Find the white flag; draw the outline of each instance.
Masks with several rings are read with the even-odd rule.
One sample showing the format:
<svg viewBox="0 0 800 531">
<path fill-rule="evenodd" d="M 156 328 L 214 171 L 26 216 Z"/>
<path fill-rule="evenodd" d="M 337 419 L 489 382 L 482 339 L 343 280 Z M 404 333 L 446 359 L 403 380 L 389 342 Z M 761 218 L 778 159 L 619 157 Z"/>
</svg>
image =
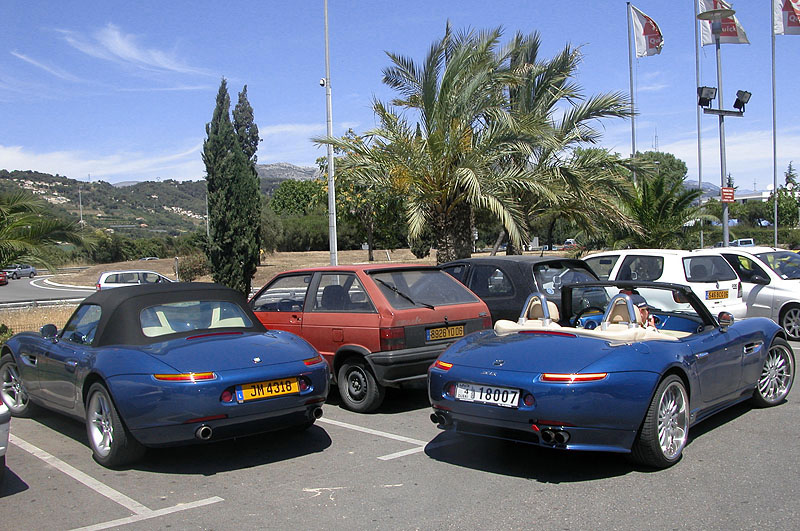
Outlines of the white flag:
<svg viewBox="0 0 800 531">
<path fill-rule="evenodd" d="M 651 18 L 638 9 L 631 5 L 632 12 L 633 30 L 635 38 L 636 53 L 636 57 L 652 56 L 660 53 L 664 43 L 663 36 L 659 27 Z"/>
<path fill-rule="evenodd" d="M 774 19 L 775 23 L 774 28 L 775 35 L 800 35 L 800 0 L 773 0 Z"/>
<path fill-rule="evenodd" d="M 722 18 L 721 22 L 722 30 L 720 37 L 720 44 L 750 44 L 746 34 L 735 15 L 734 16 Z M 698 0 L 700 13 L 715 9 L 732 9 L 731 5 L 727 2 L 723 0 Z M 715 37 L 712 32 L 712 26 L 711 21 L 705 20 L 700 20 L 701 28 L 702 42 L 702 46 L 715 44 Z"/>
</svg>

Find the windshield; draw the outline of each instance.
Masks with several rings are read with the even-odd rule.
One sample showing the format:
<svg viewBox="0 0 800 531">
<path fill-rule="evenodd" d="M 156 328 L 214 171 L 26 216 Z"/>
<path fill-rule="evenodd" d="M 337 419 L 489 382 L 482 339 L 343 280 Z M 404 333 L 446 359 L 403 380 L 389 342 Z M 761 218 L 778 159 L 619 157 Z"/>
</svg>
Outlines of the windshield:
<svg viewBox="0 0 800 531">
<path fill-rule="evenodd" d="M 769 266 L 775 273 L 783 279 L 800 279 L 800 257 L 797 253 L 786 251 L 776 251 L 757 254 L 756 256 Z"/>
<path fill-rule="evenodd" d="M 577 266 L 568 262 L 555 261 L 533 265 L 533 271 L 534 280 L 540 291 L 547 294 L 548 298 L 560 298 L 560 289 L 562 285 L 586 282 L 593 282 L 597 280 L 590 270 L 582 266 Z"/>
<path fill-rule="evenodd" d="M 419 270 L 378 271 L 370 274 L 378 287 L 391 306 L 396 309 L 405 309 L 417 307 L 434 307 L 477 302 L 479 299 L 454 278 L 445 272 L 434 269 Z"/>
</svg>

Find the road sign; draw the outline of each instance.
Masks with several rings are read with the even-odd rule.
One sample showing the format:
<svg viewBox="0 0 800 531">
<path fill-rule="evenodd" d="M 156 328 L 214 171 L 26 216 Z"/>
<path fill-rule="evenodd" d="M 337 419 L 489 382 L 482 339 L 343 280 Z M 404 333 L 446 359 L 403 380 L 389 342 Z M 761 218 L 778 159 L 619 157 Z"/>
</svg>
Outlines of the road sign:
<svg viewBox="0 0 800 531">
<path fill-rule="evenodd" d="M 735 201 L 734 196 L 734 187 L 722 187 L 721 190 L 721 201 L 724 203 L 732 203 Z"/>
</svg>

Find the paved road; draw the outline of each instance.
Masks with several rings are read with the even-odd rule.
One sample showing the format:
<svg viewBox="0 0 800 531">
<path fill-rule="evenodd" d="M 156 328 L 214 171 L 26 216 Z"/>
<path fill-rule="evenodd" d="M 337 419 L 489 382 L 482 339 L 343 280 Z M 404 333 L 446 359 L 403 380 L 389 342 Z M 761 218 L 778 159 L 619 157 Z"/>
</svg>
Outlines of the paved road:
<svg viewBox="0 0 800 531">
<path fill-rule="evenodd" d="M 796 529 L 799 518 L 800 458 L 797 451 L 800 438 L 800 391 L 795 389 L 785 404 L 761 411 L 742 404 L 693 428 L 682 461 L 668 470 L 652 471 L 636 467 L 618 455 L 548 451 L 518 444 L 468 438 L 441 433 L 428 419 L 429 409 L 425 389 L 389 392 L 386 403 L 376 414 L 362 415 L 343 410 L 334 399 L 324 406 L 325 417 L 303 434 L 269 434 L 201 446 L 150 451 L 142 462 L 127 470 L 110 471 L 93 462 L 82 423 L 46 412 L 33 419 L 13 419 L 5 483 L 0 488 L 0 516 L 13 516 L 16 527 L 41 530 L 82 528 L 163 529 L 309 528 L 316 529 L 690 529 Z"/>
<path fill-rule="evenodd" d="M 82 299 L 96 291 L 91 287 L 82 287 L 59 284 L 53 282 L 50 275 L 42 275 L 32 279 L 26 278 L 15 280 L 9 279 L 9 284 L 0 287 L 0 303 L 18 302 L 38 300 Z"/>
</svg>

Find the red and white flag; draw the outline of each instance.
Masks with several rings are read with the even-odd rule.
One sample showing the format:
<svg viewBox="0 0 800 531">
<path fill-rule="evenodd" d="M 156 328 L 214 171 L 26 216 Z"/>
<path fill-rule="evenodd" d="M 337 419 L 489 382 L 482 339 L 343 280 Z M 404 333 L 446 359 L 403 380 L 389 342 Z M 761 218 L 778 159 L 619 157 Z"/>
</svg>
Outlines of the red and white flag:
<svg viewBox="0 0 800 531">
<path fill-rule="evenodd" d="M 800 35 L 800 0 L 773 0 L 774 20 L 774 35 Z"/>
<path fill-rule="evenodd" d="M 720 39 L 720 44 L 750 44 L 746 34 L 735 15 L 734 16 L 722 18 L 721 22 L 722 28 Z M 700 13 L 716 9 L 732 9 L 731 5 L 727 2 L 723 0 L 698 0 L 699 10 Z M 712 25 L 711 21 L 705 20 L 700 20 L 701 28 L 702 42 L 702 46 L 715 44 L 715 37 L 712 32 Z"/>
<path fill-rule="evenodd" d="M 632 14 L 633 30 L 635 38 L 636 56 L 639 57 L 650 56 L 660 54 L 664 41 L 663 36 L 660 29 L 654 20 L 632 5 L 631 4 Z"/>
</svg>

